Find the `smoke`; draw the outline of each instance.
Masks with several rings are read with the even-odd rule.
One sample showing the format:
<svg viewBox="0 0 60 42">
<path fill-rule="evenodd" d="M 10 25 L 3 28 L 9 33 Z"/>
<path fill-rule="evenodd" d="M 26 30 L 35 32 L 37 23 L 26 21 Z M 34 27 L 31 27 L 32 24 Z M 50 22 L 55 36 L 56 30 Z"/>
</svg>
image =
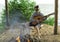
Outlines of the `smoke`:
<svg viewBox="0 0 60 42">
<path fill-rule="evenodd" d="M 10 16 L 9 19 L 10 17 L 9 21 L 10 27 L 10 32 L 14 34 L 14 35 L 18 35 L 17 31 L 18 32 L 21 33 L 19 34 L 23 36 L 27 34 L 30 34 L 30 30 L 29 23 L 28 24 L 25 20 L 25 17 L 23 15 L 20 11 L 12 11 L 12 13 L 10 13 Z M 11 15 L 11 14 L 15 14 L 13 15 Z"/>
<path fill-rule="evenodd" d="M 19 30 L 20 34 L 20 35 L 25 36 L 23 35 L 30 34 L 30 28 L 28 24 L 29 23 L 23 23 L 15 22 L 15 24 L 10 26 L 11 31 L 14 33 L 16 32 L 12 29 L 19 29 L 20 31 Z M 17 33 L 16 34 L 17 36 Z"/>
</svg>

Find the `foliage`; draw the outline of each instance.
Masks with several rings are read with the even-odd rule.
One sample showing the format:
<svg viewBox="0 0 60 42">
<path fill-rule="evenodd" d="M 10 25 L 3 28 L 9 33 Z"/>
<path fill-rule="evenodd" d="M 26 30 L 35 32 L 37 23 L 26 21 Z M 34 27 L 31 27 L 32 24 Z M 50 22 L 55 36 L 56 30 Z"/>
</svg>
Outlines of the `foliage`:
<svg viewBox="0 0 60 42">
<path fill-rule="evenodd" d="M 10 0 L 8 3 L 9 16 L 10 22 L 15 16 L 16 14 L 18 18 L 18 16 L 20 16 L 20 20 L 23 20 L 24 22 L 24 18 L 27 22 L 28 21 L 31 15 L 34 10 L 35 2 L 31 2 L 31 0 Z M 2 23 L 6 24 L 6 17 L 7 19 L 5 12 L 6 12 L 4 8 L 2 15 Z"/>
<path fill-rule="evenodd" d="M 31 2 L 28 0 L 12 0 L 14 1 L 10 1 L 9 4 L 9 11 L 10 15 L 9 16 L 15 15 L 10 13 L 13 13 L 14 10 L 16 10 L 16 13 L 18 11 L 22 12 L 21 13 L 24 17 L 22 18 L 24 18 L 28 21 L 34 9 L 35 3 L 36 2 Z M 15 13 L 15 12 L 14 11 L 14 13 Z"/>
<path fill-rule="evenodd" d="M 19 20 L 25 21 L 25 20 L 28 21 L 34 9 L 34 6 L 35 6 L 35 2 L 31 2 L 31 0 L 29 1 L 29 0 L 11 0 L 8 2 L 9 18 L 10 21 L 9 21 L 11 23 L 12 20 L 14 20 L 16 16 L 16 14 L 18 18 L 21 18 Z M 7 21 L 6 20 L 7 17 L 6 17 L 6 13 L 5 13 L 6 12 L 5 9 L 3 9 L 2 17 L 1 18 L 2 18 L 2 23 L 0 23 L 0 28 L 1 30 L 6 27 L 5 26 Z M 18 16 L 19 16 L 19 17 Z M 17 19 L 17 18 L 16 18 Z M 13 22 L 12 22 L 13 23 Z"/>
<path fill-rule="evenodd" d="M 54 17 L 49 17 L 48 19 L 44 21 L 44 23 L 52 26 L 54 25 Z"/>
</svg>

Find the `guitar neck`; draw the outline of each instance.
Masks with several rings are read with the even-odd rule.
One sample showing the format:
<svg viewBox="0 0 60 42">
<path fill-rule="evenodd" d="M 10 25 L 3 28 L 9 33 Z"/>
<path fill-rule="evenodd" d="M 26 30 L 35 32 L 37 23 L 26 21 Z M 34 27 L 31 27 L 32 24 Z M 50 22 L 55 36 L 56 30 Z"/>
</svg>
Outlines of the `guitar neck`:
<svg viewBox="0 0 60 42">
<path fill-rule="evenodd" d="M 51 15 L 54 15 L 56 13 L 51 13 L 48 15 L 45 16 L 48 17 Z"/>
</svg>

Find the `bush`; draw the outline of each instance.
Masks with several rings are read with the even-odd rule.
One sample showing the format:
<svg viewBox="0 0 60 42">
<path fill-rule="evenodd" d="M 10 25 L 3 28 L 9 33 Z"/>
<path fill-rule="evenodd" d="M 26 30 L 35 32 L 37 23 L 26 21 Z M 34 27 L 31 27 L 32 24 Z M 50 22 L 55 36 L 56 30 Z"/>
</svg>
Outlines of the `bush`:
<svg viewBox="0 0 60 42">
<path fill-rule="evenodd" d="M 24 18 L 28 21 L 31 15 L 34 10 L 35 2 L 30 2 L 30 0 L 12 0 L 14 1 L 10 1 L 9 4 L 9 11 L 10 15 L 9 16 L 15 15 L 10 13 L 16 13 L 12 11 L 16 10 L 16 12 L 19 11 L 24 17 L 21 18 L 23 19 Z"/>
<path fill-rule="evenodd" d="M 44 21 L 44 23 L 52 26 L 54 25 L 54 17 L 51 18 L 50 16 L 48 19 Z"/>
</svg>

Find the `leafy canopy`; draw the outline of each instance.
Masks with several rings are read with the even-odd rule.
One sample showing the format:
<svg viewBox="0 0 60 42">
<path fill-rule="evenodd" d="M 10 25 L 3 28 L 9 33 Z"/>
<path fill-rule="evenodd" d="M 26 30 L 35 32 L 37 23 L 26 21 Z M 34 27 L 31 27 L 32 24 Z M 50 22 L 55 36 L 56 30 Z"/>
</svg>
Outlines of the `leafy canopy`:
<svg viewBox="0 0 60 42">
<path fill-rule="evenodd" d="M 15 12 L 20 11 L 24 17 L 22 18 L 24 18 L 28 21 L 30 17 L 34 10 L 35 2 L 31 2 L 31 0 L 12 0 L 14 1 L 10 1 L 9 4 L 9 10 L 10 16 L 15 14 L 10 14 L 13 13 L 14 9 L 15 10 L 17 11 Z"/>
</svg>

